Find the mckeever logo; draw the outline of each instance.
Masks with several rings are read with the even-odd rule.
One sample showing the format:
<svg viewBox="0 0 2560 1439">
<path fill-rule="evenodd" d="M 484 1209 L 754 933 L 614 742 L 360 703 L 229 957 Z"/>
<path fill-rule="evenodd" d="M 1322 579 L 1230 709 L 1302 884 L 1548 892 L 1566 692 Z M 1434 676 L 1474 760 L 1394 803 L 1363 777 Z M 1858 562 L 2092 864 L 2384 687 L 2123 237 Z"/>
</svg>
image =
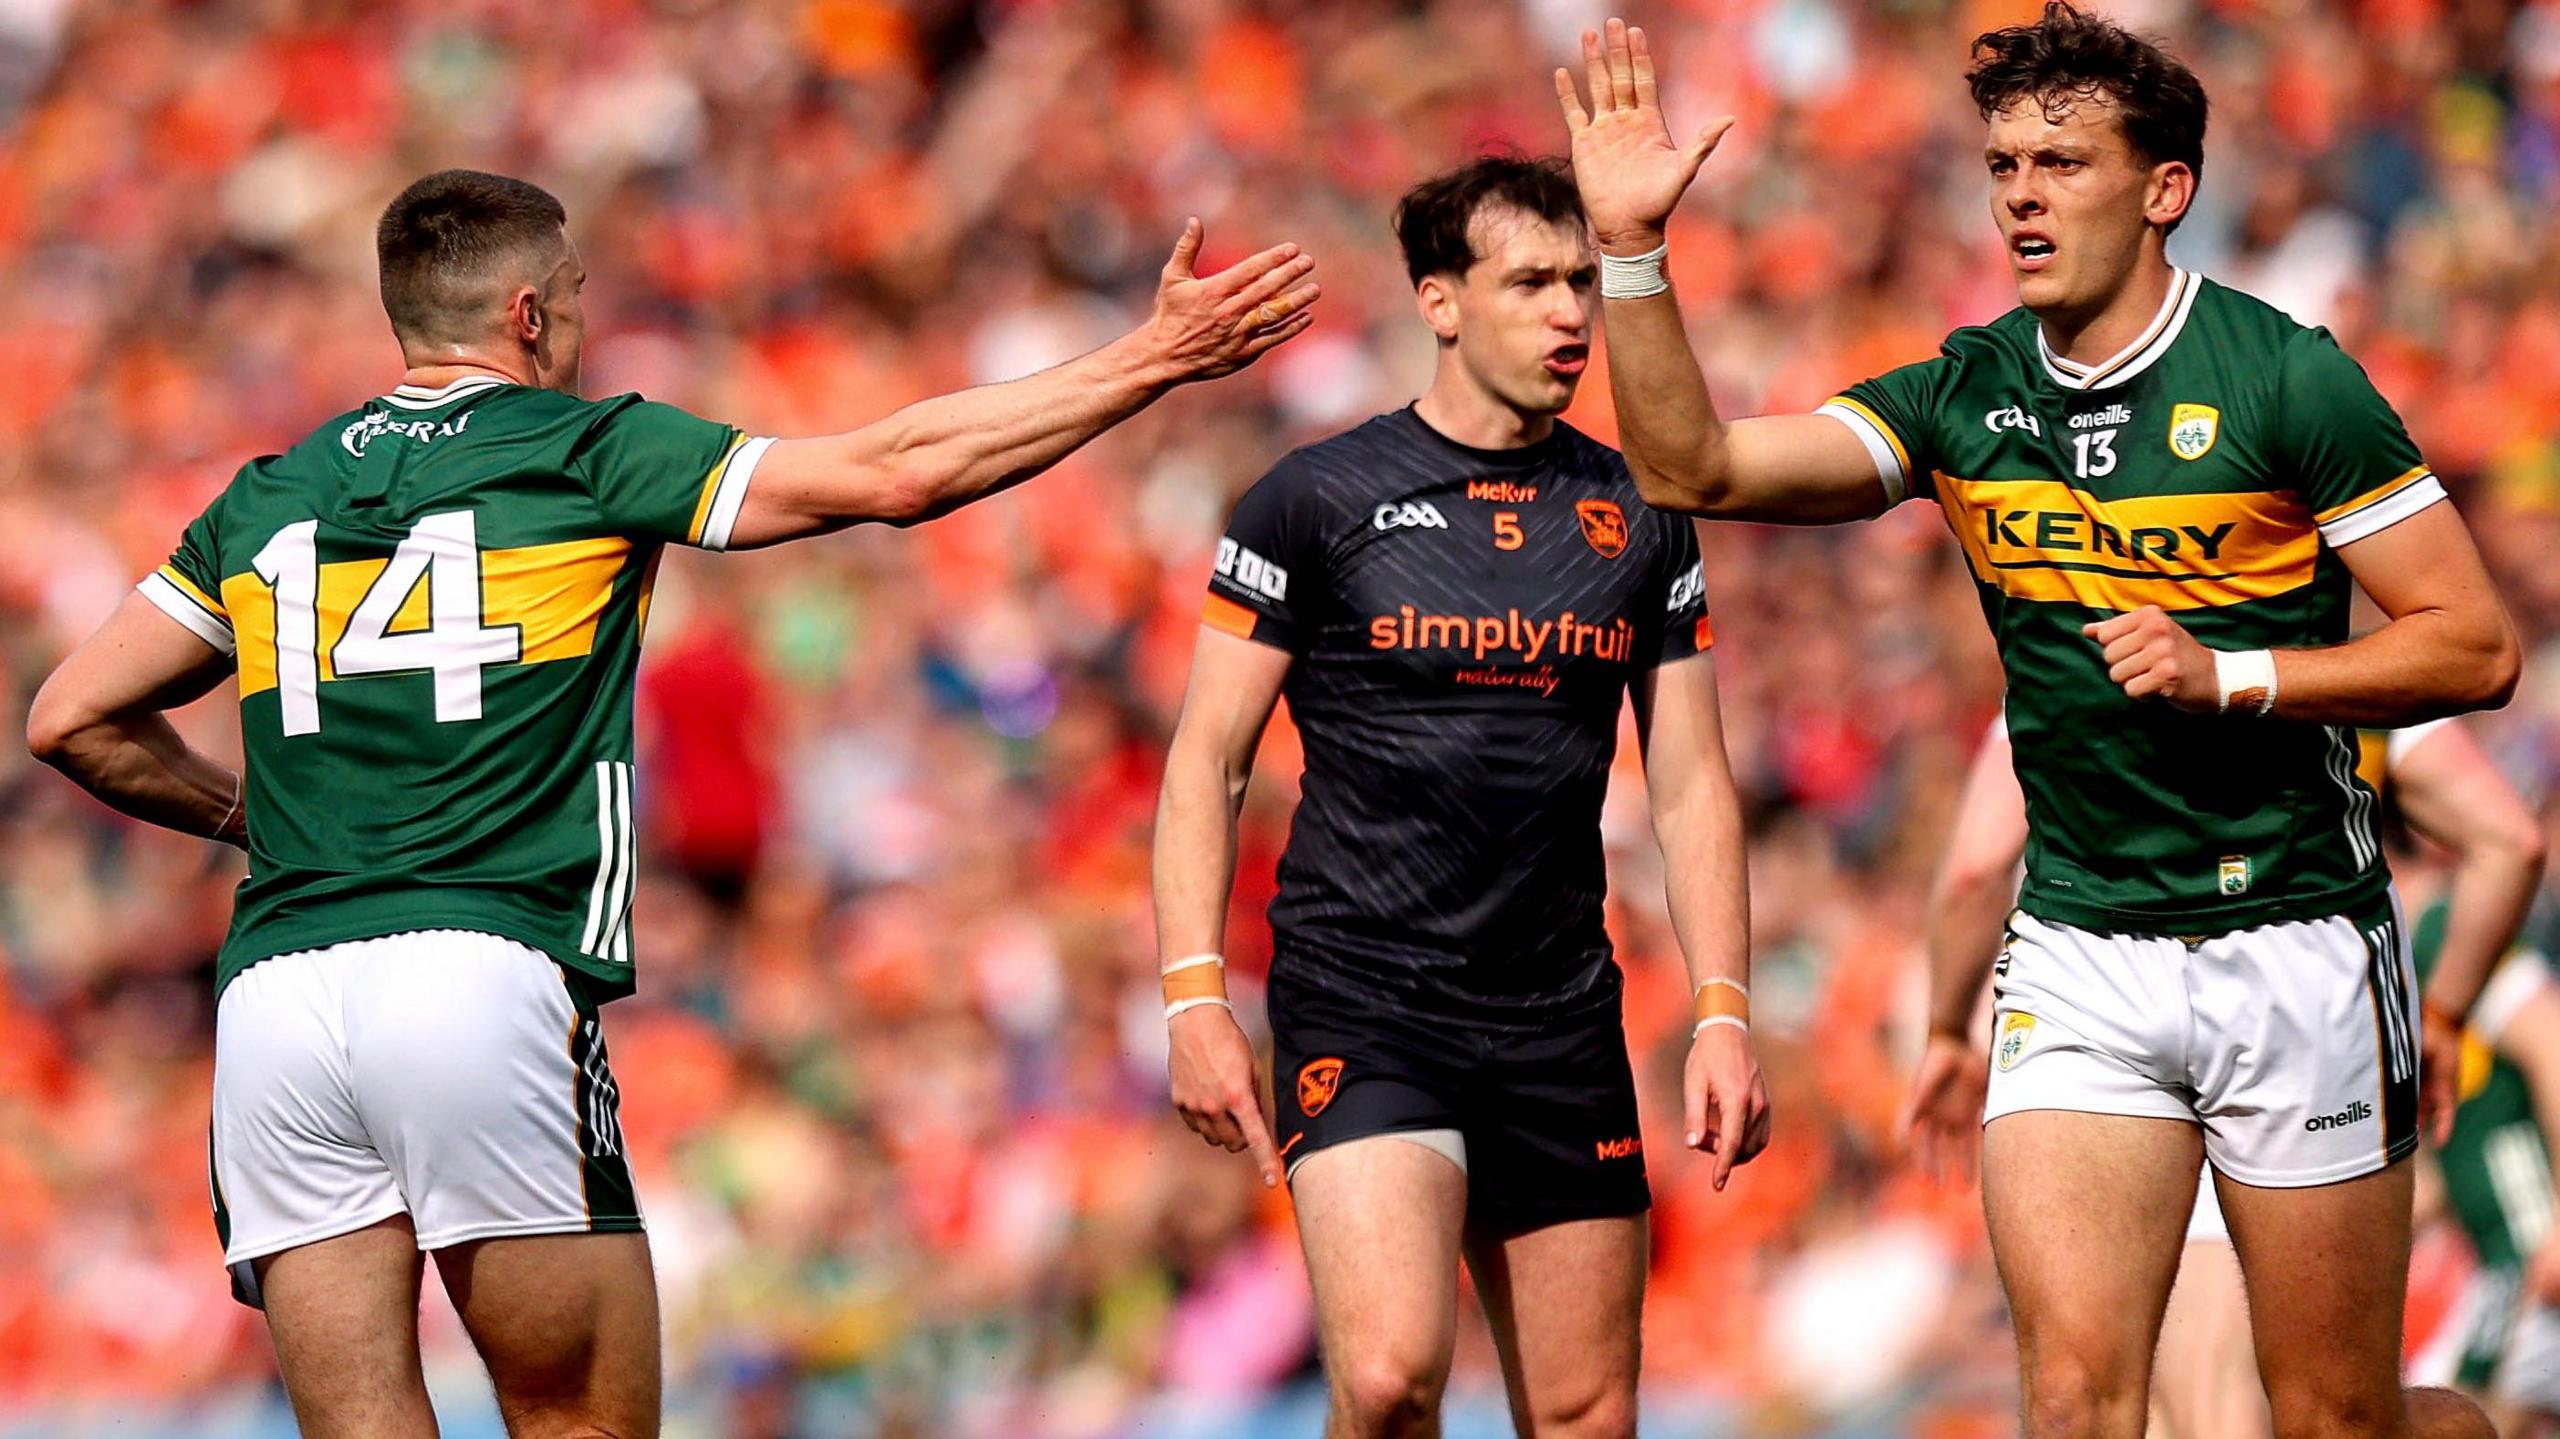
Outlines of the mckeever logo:
<svg viewBox="0 0 2560 1439">
<path fill-rule="evenodd" d="M 2319 1115 L 2306 1120 L 2303 1127 L 2311 1133 L 2341 1128 L 2373 1119 L 2374 1109 L 2370 1103 L 2360 1100 L 2333 1114 Z"/>
<path fill-rule="evenodd" d="M 362 457 L 373 440 L 387 434 L 402 435 L 421 444 L 430 443 L 436 439 L 458 436 L 466 430 L 474 412 L 468 411 L 442 422 L 424 418 L 406 421 L 393 418 L 387 411 L 373 411 L 353 422 L 342 431 L 341 444 L 351 455 Z"/>
<path fill-rule="evenodd" d="M 1520 484 L 1509 480 L 1472 480 L 1467 483 L 1464 496 L 1471 500 L 1487 500 L 1505 503 L 1530 503 L 1537 499 L 1539 491 L 1537 486 Z"/>
</svg>

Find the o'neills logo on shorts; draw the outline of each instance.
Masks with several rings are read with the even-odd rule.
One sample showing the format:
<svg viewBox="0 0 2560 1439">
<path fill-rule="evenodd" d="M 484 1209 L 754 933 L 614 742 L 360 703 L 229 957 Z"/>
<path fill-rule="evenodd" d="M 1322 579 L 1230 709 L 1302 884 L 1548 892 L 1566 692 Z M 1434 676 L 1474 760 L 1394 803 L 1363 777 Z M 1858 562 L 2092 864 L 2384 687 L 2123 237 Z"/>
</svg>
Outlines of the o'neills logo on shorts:
<svg viewBox="0 0 2560 1439">
<path fill-rule="evenodd" d="M 2306 1131 L 2317 1132 L 2345 1127 L 2369 1120 L 2375 1115 L 2371 1103 L 2359 1100 L 2338 1112 L 2333 1114 L 2315 1116 L 2305 1121 L 2303 1126 Z"/>
<path fill-rule="evenodd" d="M 1532 619 L 1515 607 L 1501 614 L 1426 614 L 1407 604 L 1393 614 L 1375 616 L 1369 623 L 1369 645 L 1374 650 L 1447 649 L 1465 651 L 1477 662 L 1498 656 L 1532 664 L 1544 659 L 1587 656 L 1607 661 L 1624 661 L 1631 656 L 1636 627 L 1623 617 L 1592 624 L 1570 610 L 1553 619 Z"/>
</svg>

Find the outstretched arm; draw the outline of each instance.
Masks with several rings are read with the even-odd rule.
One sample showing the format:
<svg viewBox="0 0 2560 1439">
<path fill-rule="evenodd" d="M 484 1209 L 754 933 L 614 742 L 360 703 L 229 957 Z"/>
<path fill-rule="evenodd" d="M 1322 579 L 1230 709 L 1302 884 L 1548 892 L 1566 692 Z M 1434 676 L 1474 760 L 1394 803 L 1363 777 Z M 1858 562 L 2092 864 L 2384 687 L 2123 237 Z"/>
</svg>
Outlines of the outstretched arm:
<svg viewBox="0 0 2560 1439">
<path fill-rule="evenodd" d="M 124 813 L 180 832 L 246 846 L 240 775 L 188 746 L 163 713 L 199 698 L 232 672 L 231 659 L 137 593 L 129 593 L 103 626 L 64 660 L 38 691 L 27 720 L 29 750 L 103 802 Z"/>
<path fill-rule="evenodd" d="M 1277 246 L 1209 277 L 1191 274 L 1203 233 L 1196 218 L 1188 224 L 1161 276 L 1152 318 L 1128 335 L 1078 358 L 1016 381 L 982 386 L 912 404 L 868 426 L 835 436 L 775 441 L 761 454 L 726 545 L 746 549 L 816 535 L 865 521 L 916 524 L 1027 480 L 1179 385 L 1232 373 L 1308 328 L 1319 287 L 1308 280 L 1314 262 L 1292 245 Z"/>
<path fill-rule="evenodd" d="M 1825 415 L 1771 416 L 1727 422 L 1719 416 L 1696 359 L 1667 273 L 1657 281 L 1624 279 L 1604 260 L 1603 293 L 1612 389 L 1624 453 L 1644 499 L 1655 507 L 1708 516 L 1785 523 L 1827 523 L 1872 517 L 1898 498 L 1887 491 L 1866 445 L 1844 422 Z M 1592 104 L 1586 112 L 1569 70 L 1554 74 L 1585 210 L 1602 254 L 1612 262 L 1661 255 L 1668 217 L 1733 120 L 1716 120 L 1684 147 L 1673 143 L 1659 100 L 1645 32 L 1611 18 L 1605 36 L 1586 31 L 1583 50 Z"/>
</svg>

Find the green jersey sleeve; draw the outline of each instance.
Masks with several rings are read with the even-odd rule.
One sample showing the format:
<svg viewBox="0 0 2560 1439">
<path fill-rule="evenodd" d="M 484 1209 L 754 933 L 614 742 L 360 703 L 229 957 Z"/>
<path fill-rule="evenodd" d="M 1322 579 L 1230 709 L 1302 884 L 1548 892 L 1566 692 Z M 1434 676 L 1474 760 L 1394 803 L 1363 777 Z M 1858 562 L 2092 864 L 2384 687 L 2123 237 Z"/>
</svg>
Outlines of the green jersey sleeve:
<svg viewBox="0 0 2560 1439">
<path fill-rule="evenodd" d="M 1954 376 L 1956 361 L 1945 353 L 1932 359 L 1903 366 L 1855 385 L 1815 410 L 1843 421 L 1858 437 L 1873 460 L 1888 497 L 1888 508 L 1910 497 L 1930 498 L 1936 460 L 1930 440 L 1938 407 Z"/>
<path fill-rule="evenodd" d="M 705 420 L 675 407 L 627 395 L 603 402 L 570 463 L 588 485 L 609 528 L 635 538 L 724 549 L 756 468 L 772 439 L 747 436 L 734 427 Z"/>
<path fill-rule="evenodd" d="M 235 652 L 233 624 L 221 598 L 221 572 L 217 546 L 216 524 L 219 498 L 186 527 L 171 558 L 139 583 L 138 591 L 165 614 L 225 655 Z"/>
<path fill-rule="evenodd" d="M 2325 330 L 2307 330 L 2291 338 L 2284 351 L 2278 385 L 2276 450 L 2298 496 L 2313 513 L 2324 540 L 2334 548 L 2367 537 L 2447 497 L 2444 490 L 2420 456 L 2401 421 L 2361 367 L 2341 350 Z"/>
</svg>

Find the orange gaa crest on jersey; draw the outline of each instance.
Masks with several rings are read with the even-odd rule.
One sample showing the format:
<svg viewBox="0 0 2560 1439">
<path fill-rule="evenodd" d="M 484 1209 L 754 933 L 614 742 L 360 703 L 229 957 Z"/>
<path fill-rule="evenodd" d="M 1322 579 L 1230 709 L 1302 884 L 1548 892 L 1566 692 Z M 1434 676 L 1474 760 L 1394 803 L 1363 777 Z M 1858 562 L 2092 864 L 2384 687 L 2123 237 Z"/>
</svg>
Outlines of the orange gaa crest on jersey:
<svg viewBox="0 0 2560 1439">
<path fill-rule="evenodd" d="M 1583 536 L 1593 549 L 1605 558 L 1614 559 L 1624 552 L 1628 543 L 1628 529 L 1623 511 L 1616 502 L 1604 499 L 1584 499 L 1577 502 L 1575 508 L 1582 527 Z"/>
<path fill-rule="evenodd" d="M 1298 1104 L 1303 1114 L 1311 1118 L 1320 1114 L 1332 1101 L 1336 1094 L 1345 1061 L 1337 1056 L 1311 1060 L 1299 1072 L 1296 1083 Z"/>
</svg>

